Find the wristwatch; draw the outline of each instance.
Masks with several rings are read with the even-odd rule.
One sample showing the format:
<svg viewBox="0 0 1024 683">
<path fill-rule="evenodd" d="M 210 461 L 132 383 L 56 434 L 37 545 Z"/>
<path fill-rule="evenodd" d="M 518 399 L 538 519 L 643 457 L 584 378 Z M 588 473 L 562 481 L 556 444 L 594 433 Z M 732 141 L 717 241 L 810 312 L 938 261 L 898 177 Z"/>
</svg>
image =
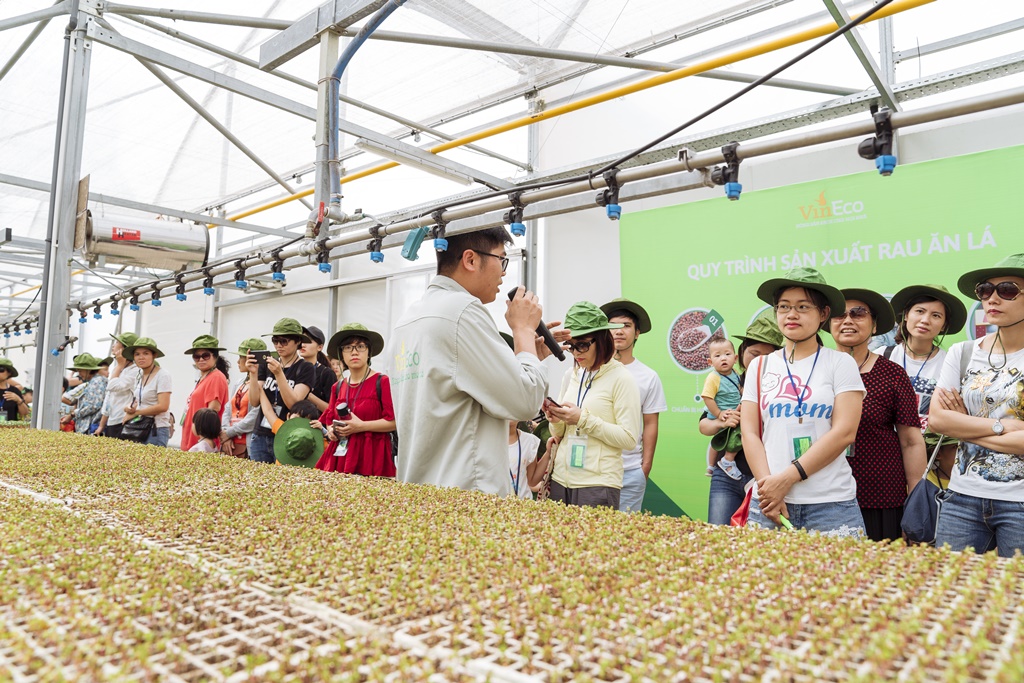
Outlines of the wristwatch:
<svg viewBox="0 0 1024 683">
<path fill-rule="evenodd" d="M 1004 426 L 998 418 L 992 425 L 992 431 L 997 435 L 1001 435 L 1004 431 Z"/>
</svg>

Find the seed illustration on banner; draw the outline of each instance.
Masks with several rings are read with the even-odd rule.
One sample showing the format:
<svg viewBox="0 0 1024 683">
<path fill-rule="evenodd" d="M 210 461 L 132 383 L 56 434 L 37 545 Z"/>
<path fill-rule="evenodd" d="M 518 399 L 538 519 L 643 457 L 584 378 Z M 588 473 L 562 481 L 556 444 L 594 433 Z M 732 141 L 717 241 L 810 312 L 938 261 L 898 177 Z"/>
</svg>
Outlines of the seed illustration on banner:
<svg viewBox="0 0 1024 683">
<path fill-rule="evenodd" d="M 669 331 L 668 345 L 670 353 L 679 367 L 685 371 L 696 374 L 706 372 L 710 367 L 710 357 L 708 346 L 712 340 L 722 339 L 727 336 L 722 315 L 713 309 L 697 307 L 685 310 L 677 316 Z"/>
</svg>

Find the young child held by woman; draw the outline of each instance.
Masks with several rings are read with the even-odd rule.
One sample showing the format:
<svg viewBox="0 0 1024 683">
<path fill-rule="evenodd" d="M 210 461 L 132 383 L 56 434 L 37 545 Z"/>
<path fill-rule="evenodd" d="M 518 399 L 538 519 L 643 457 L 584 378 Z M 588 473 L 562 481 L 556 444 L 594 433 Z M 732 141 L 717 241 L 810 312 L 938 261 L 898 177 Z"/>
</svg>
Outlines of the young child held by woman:
<svg viewBox="0 0 1024 683">
<path fill-rule="evenodd" d="M 705 382 L 701 395 L 711 416 L 718 420 L 723 411 L 738 409 L 742 392 L 739 374 L 735 370 L 737 355 L 732 342 L 728 338 L 712 340 L 709 345 L 709 351 L 712 370 Z M 736 463 L 736 456 L 742 445 L 739 427 L 723 429 L 712 438 L 711 447 L 717 451 L 725 451 L 723 457 L 718 460 L 718 466 L 730 477 L 735 480 L 741 479 L 743 475 Z M 708 474 L 710 477 L 711 467 L 709 462 Z"/>
</svg>

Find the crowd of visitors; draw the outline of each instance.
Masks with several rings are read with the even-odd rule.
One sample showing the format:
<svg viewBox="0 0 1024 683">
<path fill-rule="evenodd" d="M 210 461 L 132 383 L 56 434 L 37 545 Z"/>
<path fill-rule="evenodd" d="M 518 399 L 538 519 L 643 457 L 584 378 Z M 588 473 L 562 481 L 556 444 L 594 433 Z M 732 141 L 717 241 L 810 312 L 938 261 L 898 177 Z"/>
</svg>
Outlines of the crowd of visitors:
<svg viewBox="0 0 1024 683">
<path fill-rule="evenodd" d="M 327 340 L 321 329 L 283 317 L 264 338 L 247 338 L 236 347 L 238 379 L 231 390 L 226 350 L 213 335 L 198 336 L 188 350 L 198 375 L 181 422 L 181 450 L 216 452 L 250 460 L 422 483 L 633 512 L 640 511 L 657 444 L 660 413 L 668 409 L 661 379 L 633 354 L 639 338 L 653 327 L 644 307 L 628 299 L 573 304 L 562 322 L 548 323 L 553 341 L 543 342 L 541 307 L 535 295 L 519 287 L 510 297 L 505 318 L 513 333 L 500 333 L 485 306 L 497 298 L 507 262 L 508 235 L 501 228 L 449 237 L 449 250 L 438 255 L 438 274 L 423 297 L 397 324 L 386 373 L 371 366 L 387 346 L 383 335 L 358 323 L 347 323 Z M 968 316 L 963 302 L 940 284 L 907 286 L 889 299 L 867 288 L 834 288 L 816 269 L 798 268 L 761 284 L 756 295 L 768 305 L 733 342 L 719 336 L 708 341 L 711 372 L 701 392 L 707 406 L 697 428 L 711 440 L 706 474 L 711 477 L 708 522 L 887 540 L 899 540 L 907 496 L 926 476 L 942 488 L 936 543 L 1008 556 L 1024 546 L 1024 259 L 1016 254 L 989 268 L 967 272 L 956 283 L 962 295 L 981 301 L 987 335 L 943 349 L 942 341 L 964 329 Z M 158 363 L 163 354 L 155 340 L 127 333 L 112 337 L 110 359 L 78 353 L 69 368 L 77 381 L 65 384 L 63 427 L 78 432 L 166 447 L 174 427 L 170 406 L 173 378 Z M 12 361 L 0 357 L 0 420 L 26 419 L 32 393 L 17 383 Z M 572 353 L 573 364 L 552 396 L 541 363 L 556 343 Z M 896 344 L 872 347 L 872 340 L 895 329 Z M 824 346 L 821 334 L 830 333 L 836 348 Z"/>
</svg>

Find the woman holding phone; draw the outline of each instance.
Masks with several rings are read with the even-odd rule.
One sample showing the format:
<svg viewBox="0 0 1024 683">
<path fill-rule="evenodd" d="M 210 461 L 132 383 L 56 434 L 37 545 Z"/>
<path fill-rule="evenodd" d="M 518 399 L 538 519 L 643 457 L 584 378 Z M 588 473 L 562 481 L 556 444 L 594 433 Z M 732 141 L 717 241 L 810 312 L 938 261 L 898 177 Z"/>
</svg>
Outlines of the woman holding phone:
<svg viewBox="0 0 1024 683">
<path fill-rule="evenodd" d="M 396 425 L 389 378 L 371 368 L 371 358 L 380 354 L 384 347 L 383 336 L 359 323 L 351 323 L 342 327 L 328 342 L 328 355 L 339 358 L 349 373 L 348 377 L 335 384 L 330 393 L 327 408 L 319 418 L 329 442 L 315 468 L 323 470 L 393 478 L 396 474 L 391 437 Z"/>
<path fill-rule="evenodd" d="M 274 415 L 263 414 L 255 428 L 249 443 L 249 458 L 255 462 L 274 464 L 276 460 L 273 447 L 274 437 L 272 426 L 277 419 L 286 420 L 293 403 L 306 399 L 315 380 L 315 372 L 312 365 L 299 356 L 299 347 L 310 340 L 297 320 L 290 318 L 282 318 L 275 323 L 270 337 L 279 359 L 268 355 L 259 362 L 251 350 L 247 357 L 250 382 L 249 394 L 250 409 L 261 406 L 261 395 L 266 394 L 274 410 Z M 265 364 L 265 374 L 261 377 L 260 364 Z"/>
<path fill-rule="evenodd" d="M 610 323 L 604 313 L 594 304 L 585 301 L 574 304 L 567 313 L 564 325 L 572 336 L 566 345 L 571 349 L 575 364 L 565 375 L 557 404 L 545 400 L 544 409 L 552 435 L 559 446 L 555 453 L 549 498 L 569 505 L 619 508 L 624 469 L 622 451 L 636 447 L 643 424 L 639 389 L 629 370 L 614 358 L 615 348 L 610 330 L 623 325 Z"/>
</svg>

